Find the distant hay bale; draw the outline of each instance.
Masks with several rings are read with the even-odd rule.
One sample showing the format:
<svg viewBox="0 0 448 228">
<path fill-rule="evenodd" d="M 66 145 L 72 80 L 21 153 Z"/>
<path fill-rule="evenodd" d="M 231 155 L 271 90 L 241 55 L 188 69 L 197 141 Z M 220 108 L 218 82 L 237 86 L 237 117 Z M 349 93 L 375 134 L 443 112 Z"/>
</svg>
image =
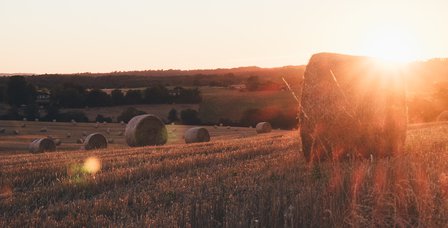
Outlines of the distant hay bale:
<svg viewBox="0 0 448 228">
<path fill-rule="evenodd" d="M 43 132 L 47 132 L 49 130 L 45 127 L 42 128 L 38 131 Z"/>
<path fill-rule="evenodd" d="M 119 136 L 123 136 L 124 134 L 124 132 L 123 131 L 119 131 L 117 135 Z"/>
<path fill-rule="evenodd" d="M 219 126 L 222 127 L 223 125 L 223 123 L 220 123 Z"/>
<path fill-rule="evenodd" d="M 32 153 L 39 153 L 48 152 L 52 152 L 56 150 L 56 146 L 53 140 L 48 138 L 40 138 L 42 139 L 37 139 L 30 143 L 29 147 L 29 151 Z"/>
<path fill-rule="evenodd" d="M 109 138 L 108 141 L 109 144 L 113 144 L 114 143 L 114 139 L 113 138 Z"/>
<path fill-rule="evenodd" d="M 437 118 L 437 122 L 448 121 L 448 111 L 444 111 L 438 115 Z"/>
<path fill-rule="evenodd" d="M 37 118 L 35 118 L 35 122 L 39 122 L 39 119 Z"/>
<path fill-rule="evenodd" d="M 66 133 L 66 137 L 69 138 L 71 138 L 71 133 L 67 132 L 69 133 Z"/>
<path fill-rule="evenodd" d="M 219 127 L 216 125 L 214 125 L 214 129 L 217 129 Z"/>
<path fill-rule="evenodd" d="M 20 131 L 19 130 L 15 130 L 14 129 L 13 134 L 18 135 L 20 134 Z"/>
<path fill-rule="evenodd" d="M 380 66 L 378 62 L 366 57 L 362 57 L 324 53 L 312 55 L 306 69 L 304 76 L 299 117 L 302 149 L 307 160 L 319 160 L 326 157 L 337 159 L 348 156 L 370 158 L 370 154 L 375 157 L 383 157 L 393 155 L 402 151 L 406 137 L 407 119 L 407 110 L 404 78 L 400 71 Z"/>
<path fill-rule="evenodd" d="M 20 126 L 23 128 L 27 127 L 26 126 L 26 124 L 24 123 Z"/>
<path fill-rule="evenodd" d="M 94 128 L 98 128 L 99 127 L 99 123 L 96 123 L 94 126 Z"/>
<path fill-rule="evenodd" d="M 92 133 L 85 138 L 84 142 L 83 149 L 88 150 L 100 149 L 107 148 L 108 143 L 106 137 L 100 133 Z"/>
<path fill-rule="evenodd" d="M 23 121 L 27 121 L 27 118 L 23 118 Z"/>
<path fill-rule="evenodd" d="M 210 137 L 209 133 L 207 129 L 202 127 L 195 127 L 187 130 L 184 135 L 185 142 L 188 144 L 189 143 L 208 142 L 210 141 Z"/>
<path fill-rule="evenodd" d="M 83 131 L 82 133 L 82 137 L 83 135 L 84 137 L 88 135 L 86 131 Z"/>
<path fill-rule="evenodd" d="M 231 126 L 227 126 L 227 129 L 231 129 Z"/>
<path fill-rule="evenodd" d="M 56 146 L 60 146 L 62 143 L 61 139 L 53 139 L 54 142 Z"/>
<path fill-rule="evenodd" d="M 6 129 L 4 128 L 0 128 L 0 133 L 5 133 L 6 131 Z"/>
<path fill-rule="evenodd" d="M 266 122 L 261 122 L 256 125 L 256 132 L 259 134 L 264 133 L 268 133 L 272 131 L 272 128 L 270 123 Z"/>
<path fill-rule="evenodd" d="M 125 136 L 127 144 L 132 147 L 144 146 L 153 145 L 162 145 L 166 143 L 168 138 L 167 130 L 164 123 L 157 116 L 149 114 L 137 116 L 131 119 L 127 125 L 125 131 Z"/>
<path fill-rule="evenodd" d="M 53 119 L 52 122 L 57 122 L 57 120 L 55 119 Z"/>
<path fill-rule="evenodd" d="M 111 133 L 111 129 L 109 128 L 107 128 L 106 133 L 109 134 Z"/>
<path fill-rule="evenodd" d="M 125 122 L 124 121 L 120 121 L 121 126 L 122 125 L 125 125 Z"/>
<path fill-rule="evenodd" d="M 82 138 L 78 138 L 76 142 L 76 143 L 81 144 L 85 143 L 84 142 L 84 139 Z"/>
<path fill-rule="evenodd" d="M 77 123 L 73 118 L 71 121 L 72 125 L 76 126 L 77 124 Z"/>
</svg>

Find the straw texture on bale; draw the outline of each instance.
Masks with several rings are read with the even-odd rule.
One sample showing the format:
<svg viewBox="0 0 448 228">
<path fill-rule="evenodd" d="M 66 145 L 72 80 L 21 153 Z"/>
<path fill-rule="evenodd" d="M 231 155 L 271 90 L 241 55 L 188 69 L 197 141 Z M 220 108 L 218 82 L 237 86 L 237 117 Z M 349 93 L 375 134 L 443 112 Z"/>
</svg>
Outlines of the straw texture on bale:
<svg viewBox="0 0 448 228">
<path fill-rule="evenodd" d="M 107 148 L 108 143 L 106 137 L 100 133 L 92 133 L 85 138 L 84 142 L 83 149 L 88 150 L 100 149 Z"/>
<path fill-rule="evenodd" d="M 256 125 L 256 132 L 259 134 L 264 133 L 268 133 L 272 131 L 272 127 L 270 123 L 268 122 L 261 122 Z"/>
<path fill-rule="evenodd" d="M 52 152 L 56 150 L 56 146 L 53 140 L 49 138 L 40 138 L 42 139 L 37 139 L 32 142 L 31 143 L 29 146 L 29 150 L 32 154 L 33 153 Z"/>
<path fill-rule="evenodd" d="M 127 125 L 125 131 L 125 135 L 126 141 L 129 146 L 134 147 L 153 145 L 162 145 L 166 143 L 168 137 L 167 130 L 164 123 L 157 116 L 149 114 L 137 116 L 131 119 Z"/>
<path fill-rule="evenodd" d="M 376 62 L 369 58 L 326 53 L 320 53 L 312 56 L 306 68 L 304 77 L 299 118 L 303 152 L 308 161 L 318 159 L 327 158 L 339 159 L 346 156 L 365 157 L 381 157 L 390 156 L 402 151 L 406 137 L 407 121 L 407 110 L 404 77 L 399 71 L 382 67 Z"/>
<path fill-rule="evenodd" d="M 438 115 L 437 120 L 439 122 L 444 121 L 448 121 L 448 111 L 444 111 Z"/>
<path fill-rule="evenodd" d="M 202 127 L 195 127 L 187 130 L 184 135 L 185 142 L 188 144 L 189 143 L 210 142 L 210 137 L 209 133 L 207 129 Z"/>
</svg>

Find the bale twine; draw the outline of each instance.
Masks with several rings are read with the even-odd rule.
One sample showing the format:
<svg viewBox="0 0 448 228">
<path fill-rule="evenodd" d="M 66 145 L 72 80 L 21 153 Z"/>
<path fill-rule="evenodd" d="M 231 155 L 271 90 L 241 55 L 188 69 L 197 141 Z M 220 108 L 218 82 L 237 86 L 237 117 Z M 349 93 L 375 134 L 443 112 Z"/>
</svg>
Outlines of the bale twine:
<svg viewBox="0 0 448 228">
<path fill-rule="evenodd" d="M 267 133 L 271 132 L 272 130 L 271 124 L 267 122 L 261 122 L 256 125 L 256 131 L 258 134 Z"/>
<path fill-rule="evenodd" d="M 162 145 L 166 143 L 168 138 L 167 130 L 164 123 L 157 116 L 149 114 L 137 116 L 131 119 L 127 125 L 125 131 L 125 136 L 127 144 L 132 147 L 144 146 L 153 145 Z"/>
<path fill-rule="evenodd" d="M 108 143 L 106 137 L 100 133 L 92 133 L 85 138 L 84 142 L 83 149 L 88 150 L 100 149 L 107 148 Z"/>
<path fill-rule="evenodd" d="M 402 151 L 406 137 L 407 119 L 407 112 L 404 76 L 399 71 L 378 67 L 377 63 L 370 58 L 326 53 L 312 55 L 305 72 L 299 110 L 300 133 L 302 144 L 302 150 L 307 160 L 319 160 L 323 158 L 341 159 L 347 155 L 366 158 L 391 156 Z"/>
<path fill-rule="evenodd" d="M 437 118 L 437 122 L 446 121 L 448 121 L 448 111 L 444 111 L 440 113 Z"/>
<path fill-rule="evenodd" d="M 185 142 L 188 144 L 189 143 L 208 142 L 210 141 L 210 137 L 209 133 L 207 129 L 202 127 L 195 127 L 187 130 L 184 135 Z"/>
<path fill-rule="evenodd" d="M 31 143 L 29 146 L 29 150 L 31 153 L 35 153 L 52 152 L 56 150 L 56 146 L 53 140 L 49 138 L 40 138 L 42 139 L 37 139 L 32 142 Z"/>
</svg>

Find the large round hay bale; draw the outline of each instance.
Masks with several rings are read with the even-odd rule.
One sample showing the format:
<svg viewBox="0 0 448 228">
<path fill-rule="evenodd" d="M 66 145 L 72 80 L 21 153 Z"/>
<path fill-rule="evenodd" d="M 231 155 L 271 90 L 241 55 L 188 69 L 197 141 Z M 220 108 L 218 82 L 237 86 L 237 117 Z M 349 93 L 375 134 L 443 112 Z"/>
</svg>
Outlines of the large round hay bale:
<svg viewBox="0 0 448 228">
<path fill-rule="evenodd" d="M 100 133 L 92 133 L 85 138 L 84 142 L 83 149 L 87 150 L 100 149 L 107 148 L 108 143 L 106 137 Z"/>
<path fill-rule="evenodd" d="M 53 140 L 56 146 L 60 146 L 62 143 L 61 139 L 55 139 Z"/>
<path fill-rule="evenodd" d="M 448 121 L 448 111 L 444 111 L 437 116 L 437 121 L 440 122 L 444 121 Z"/>
<path fill-rule="evenodd" d="M 340 159 L 347 156 L 370 158 L 371 154 L 375 158 L 393 155 L 402 151 L 406 137 L 407 119 L 407 113 L 404 77 L 400 70 L 379 66 L 378 61 L 365 57 L 353 56 L 325 53 L 320 53 L 312 56 L 306 68 L 304 76 L 299 117 L 302 149 L 307 160 L 320 160 L 324 158 L 335 159 Z"/>
<path fill-rule="evenodd" d="M 146 114 L 137 116 L 131 119 L 127 125 L 125 131 L 125 136 L 127 144 L 132 147 L 144 146 L 153 145 L 162 145 L 166 143 L 168 138 L 167 130 L 164 123 L 156 115 Z"/>
<path fill-rule="evenodd" d="M 210 137 L 209 133 L 207 129 L 202 127 L 195 127 L 187 130 L 184 135 L 185 142 L 188 144 L 189 143 L 210 142 Z"/>
<path fill-rule="evenodd" d="M 264 133 L 268 133 L 272 131 L 272 128 L 270 123 L 268 122 L 261 122 L 256 125 L 256 132 L 259 134 Z"/>
<path fill-rule="evenodd" d="M 49 138 L 40 138 L 42 139 L 37 139 L 32 142 L 31 143 L 29 146 L 29 150 L 32 154 L 33 153 L 52 152 L 56 150 L 56 146 L 53 140 Z"/>
</svg>

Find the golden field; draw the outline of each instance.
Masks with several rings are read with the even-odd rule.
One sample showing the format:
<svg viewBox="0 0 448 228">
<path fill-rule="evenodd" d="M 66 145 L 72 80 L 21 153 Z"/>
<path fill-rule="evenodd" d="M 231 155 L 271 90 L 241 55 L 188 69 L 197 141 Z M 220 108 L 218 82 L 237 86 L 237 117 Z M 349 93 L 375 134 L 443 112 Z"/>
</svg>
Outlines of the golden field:
<svg viewBox="0 0 448 228">
<path fill-rule="evenodd" d="M 94 151 L 67 151 L 38 154 L 0 154 L 1 174 L 0 227 L 42 226 L 46 227 L 63 226 L 83 227 L 87 226 L 218 227 L 287 227 L 398 226 L 442 227 L 448 224 L 448 154 L 447 148 L 448 124 L 437 124 L 411 126 L 408 132 L 406 153 L 390 159 L 357 160 L 338 162 L 328 161 L 313 165 L 306 164 L 301 152 L 298 132 L 277 132 L 239 139 L 218 139 L 208 143 L 124 149 L 120 148 Z"/>
</svg>

